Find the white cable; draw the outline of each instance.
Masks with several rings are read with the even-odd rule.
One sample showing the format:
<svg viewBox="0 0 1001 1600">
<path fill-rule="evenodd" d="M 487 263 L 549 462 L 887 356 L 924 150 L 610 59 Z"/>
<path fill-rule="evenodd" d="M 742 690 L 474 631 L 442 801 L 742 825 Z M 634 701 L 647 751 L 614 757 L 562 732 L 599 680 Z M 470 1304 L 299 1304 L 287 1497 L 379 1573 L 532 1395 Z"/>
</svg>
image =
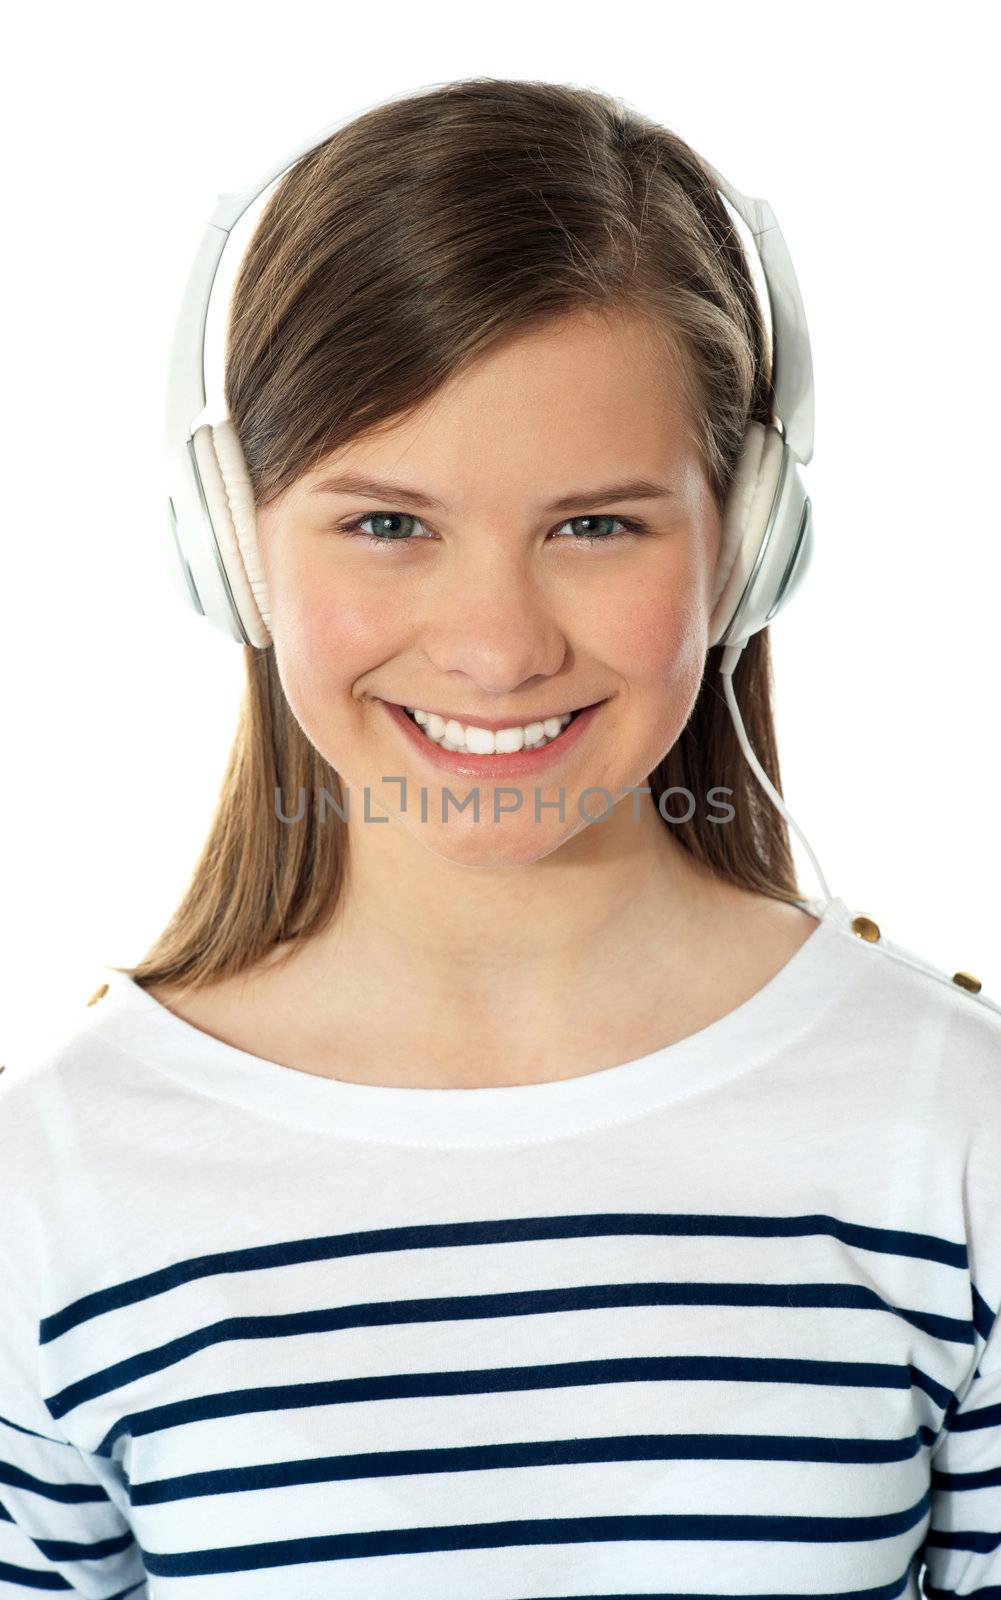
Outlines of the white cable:
<svg viewBox="0 0 1001 1600">
<path fill-rule="evenodd" d="M 753 771 L 775 805 L 798 835 L 810 858 L 823 891 L 826 908 L 834 900 L 817 858 L 804 834 L 787 809 L 778 793 L 760 764 L 751 747 L 743 725 L 732 682 L 732 674 L 744 646 L 745 642 L 724 647 L 720 670 L 723 680 L 724 692 L 740 745 Z"/>
</svg>

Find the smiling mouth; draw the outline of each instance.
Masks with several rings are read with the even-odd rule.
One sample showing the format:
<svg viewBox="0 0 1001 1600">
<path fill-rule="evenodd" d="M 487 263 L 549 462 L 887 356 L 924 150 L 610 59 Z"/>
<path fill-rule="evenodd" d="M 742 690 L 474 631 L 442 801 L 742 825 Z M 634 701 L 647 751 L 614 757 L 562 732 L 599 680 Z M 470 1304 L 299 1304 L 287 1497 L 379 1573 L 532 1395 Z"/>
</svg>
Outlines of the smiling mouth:
<svg viewBox="0 0 1001 1600">
<path fill-rule="evenodd" d="M 578 708 L 568 714 L 555 714 L 561 717 L 568 715 L 569 720 L 566 724 L 567 727 L 574 720 L 584 711 L 592 708 L 589 704 Z M 536 717 L 527 720 L 525 724 L 514 722 L 504 726 L 513 728 L 526 726 L 533 722 L 543 722 L 548 719 L 540 717 Z M 405 706 L 401 705 L 399 707 L 412 722 L 419 727 L 414 711 Z M 474 719 L 468 719 L 461 725 L 470 727 L 483 725 L 477 724 Z M 488 730 L 491 731 L 502 731 L 500 730 Z M 463 719 L 454 719 L 460 721 Z"/>
<path fill-rule="evenodd" d="M 526 738 L 526 730 L 532 724 L 509 724 L 499 729 L 485 729 L 474 723 L 462 725 L 469 732 L 453 740 L 448 737 L 449 724 L 459 720 L 451 718 L 444 722 L 440 714 L 392 703 L 393 709 L 402 712 L 416 729 L 421 742 L 426 741 L 441 751 L 485 762 L 489 766 L 493 761 L 516 760 L 518 756 L 538 753 L 566 738 L 573 723 L 581 717 L 597 710 L 603 702 L 595 702 L 551 719 L 536 719 L 533 727 L 534 737 Z M 438 732 L 431 732 L 432 717 Z"/>
</svg>

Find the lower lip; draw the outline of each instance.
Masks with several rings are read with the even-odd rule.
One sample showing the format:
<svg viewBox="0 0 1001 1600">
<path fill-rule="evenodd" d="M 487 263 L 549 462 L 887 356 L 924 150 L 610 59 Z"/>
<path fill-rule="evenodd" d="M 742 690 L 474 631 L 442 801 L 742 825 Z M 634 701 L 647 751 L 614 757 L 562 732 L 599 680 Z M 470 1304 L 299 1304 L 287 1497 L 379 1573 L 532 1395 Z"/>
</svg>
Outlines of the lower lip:
<svg viewBox="0 0 1001 1600">
<path fill-rule="evenodd" d="M 408 718 L 402 706 L 381 700 L 394 721 L 430 764 L 444 771 L 473 778 L 501 778 L 531 776 L 557 763 L 571 751 L 587 731 L 604 701 L 583 710 L 571 721 L 557 738 L 540 749 L 519 751 L 497 755 L 482 755 L 444 750 L 422 733 L 417 725 Z"/>
</svg>

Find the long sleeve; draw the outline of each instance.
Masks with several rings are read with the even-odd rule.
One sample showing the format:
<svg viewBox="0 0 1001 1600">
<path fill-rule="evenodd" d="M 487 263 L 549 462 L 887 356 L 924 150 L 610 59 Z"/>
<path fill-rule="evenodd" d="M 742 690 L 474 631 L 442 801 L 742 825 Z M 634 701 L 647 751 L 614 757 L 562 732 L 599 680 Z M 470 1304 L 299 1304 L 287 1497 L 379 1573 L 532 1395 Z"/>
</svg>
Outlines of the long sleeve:
<svg viewBox="0 0 1001 1600">
<path fill-rule="evenodd" d="M 16 1418 L 15 1405 L 26 1411 L 23 1395 L 10 1402 L 0 1389 L 0 1595 L 11 1600 L 42 1592 L 71 1593 L 107 1600 L 127 1595 L 143 1600 L 148 1592 L 140 1552 L 126 1519 L 101 1482 L 100 1465 L 59 1435 L 50 1418 L 46 1434 Z"/>
<path fill-rule="evenodd" d="M 93 1454 L 68 1437 L 44 1401 L 47 1390 L 39 1371 L 40 1278 L 43 1262 L 53 1254 L 38 1224 L 33 1189 L 52 1192 L 66 1163 L 53 1124 L 32 1115 L 18 1133 L 12 1092 L 6 1092 L 0 1111 L 0 1501 L 0 1600 L 22 1600 L 41 1593 L 81 1594 L 92 1600 L 147 1599 L 147 1573 L 128 1518 L 128 1488 L 118 1460 Z M 26 1094 L 22 1102 L 30 1113 L 33 1104 Z"/>
<path fill-rule="evenodd" d="M 932 1458 L 931 1515 L 925 1546 L 924 1593 L 932 1600 L 951 1600 L 955 1596 L 991 1600 L 1001 1598 L 1001 1315 L 994 1314 L 981 1297 L 976 1322 L 981 1352 L 975 1373 L 963 1396 L 949 1407 L 941 1437 Z"/>
</svg>

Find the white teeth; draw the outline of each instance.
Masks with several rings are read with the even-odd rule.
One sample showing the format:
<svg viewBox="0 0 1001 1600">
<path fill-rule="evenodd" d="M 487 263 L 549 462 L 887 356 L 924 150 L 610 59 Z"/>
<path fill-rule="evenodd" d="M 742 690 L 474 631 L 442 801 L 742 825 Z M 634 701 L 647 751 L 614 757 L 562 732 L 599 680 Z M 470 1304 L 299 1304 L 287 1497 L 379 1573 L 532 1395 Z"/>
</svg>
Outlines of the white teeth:
<svg viewBox="0 0 1001 1600">
<path fill-rule="evenodd" d="M 443 749 L 477 754 L 512 753 L 523 748 L 542 748 L 558 736 L 571 720 L 572 714 L 494 731 L 472 725 L 466 726 L 454 719 L 444 719 L 437 714 L 416 708 L 403 708 L 409 712 L 425 734 Z"/>
</svg>

